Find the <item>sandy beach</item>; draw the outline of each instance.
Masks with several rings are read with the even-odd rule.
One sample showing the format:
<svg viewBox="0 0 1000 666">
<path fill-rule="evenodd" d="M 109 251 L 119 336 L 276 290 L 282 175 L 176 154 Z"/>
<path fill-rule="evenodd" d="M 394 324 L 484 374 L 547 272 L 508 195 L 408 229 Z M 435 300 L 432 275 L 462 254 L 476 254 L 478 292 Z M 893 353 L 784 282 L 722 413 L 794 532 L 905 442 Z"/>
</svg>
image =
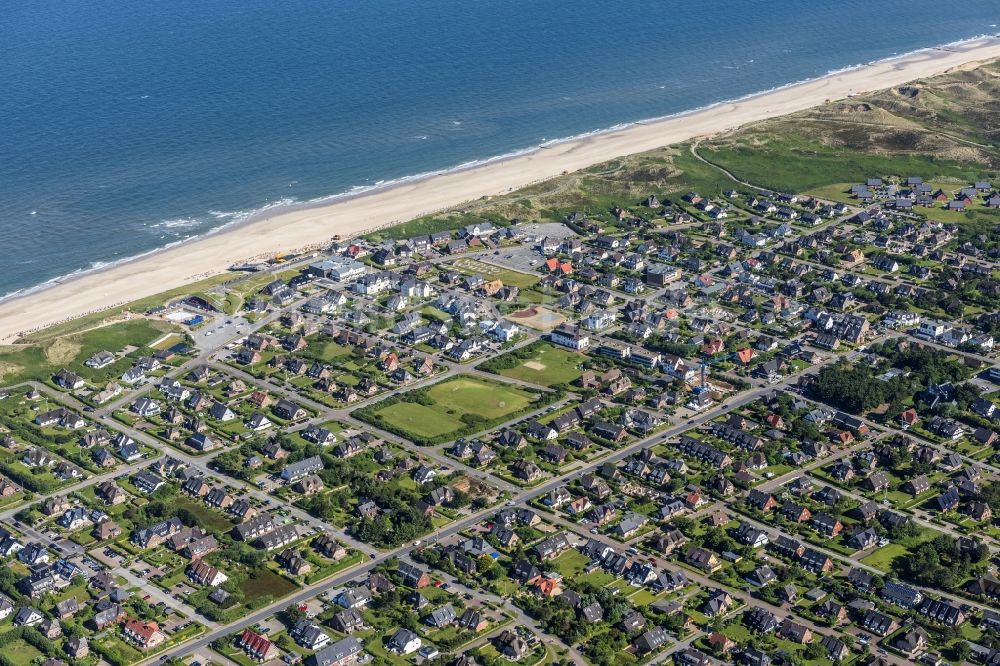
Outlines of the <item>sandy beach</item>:
<svg viewBox="0 0 1000 666">
<path fill-rule="evenodd" d="M 0 304 L 0 343 L 12 343 L 20 334 L 170 289 L 227 269 L 232 264 L 270 253 L 293 250 L 330 240 L 334 235 L 349 236 L 451 207 L 485 196 L 501 194 L 570 171 L 575 171 L 606 160 L 736 128 L 741 125 L 802 110 L 850 95 L 892 87 L 920 78 L 934 76 L 971 63 L 1000 58 L 1000 38 L 990 38 L 937 49 L 929 49 L 737 101 L 670 118 L 639 123 L 623 129 L 549 145 L 528 154 L 415 180 L 312 208 L 274 212 L 265 217 L 107 269 L 71 278 L 52 287 Z"/>
</svg>

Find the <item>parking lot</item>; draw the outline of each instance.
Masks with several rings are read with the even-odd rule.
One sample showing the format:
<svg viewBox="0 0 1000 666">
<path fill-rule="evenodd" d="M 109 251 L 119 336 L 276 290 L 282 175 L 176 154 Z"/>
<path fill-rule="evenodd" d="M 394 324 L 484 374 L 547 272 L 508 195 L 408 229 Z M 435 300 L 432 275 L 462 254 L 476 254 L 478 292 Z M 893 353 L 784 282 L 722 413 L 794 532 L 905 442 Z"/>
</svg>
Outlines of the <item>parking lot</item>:
<svg viewBox="0 0 1000 666">
<path fill-rule="evenodd" d="M 543 259 L 538 252 L 528 247 L 522 246 L 517 247 L 499 249 L 500 254 L 495 256 L 491 255 L 478 256 L 478 260 L 485 263 L 491 263 L 502 264 L 506 268 L 517 270 L 528 273 L 535 273 Z"/>
<path fill-rule="evenodd" d="M 219 315 L 214 317 L 206 316 L 206 323 L 195 329 L 189 331 L 196 347 L 203 349 L 210 349 L 218 346 L 223 342 L 239 336 L 242 331 L 248 330 L 248 323 L 239 315 L 228 316 L 224 315 Z"/>
</svg>

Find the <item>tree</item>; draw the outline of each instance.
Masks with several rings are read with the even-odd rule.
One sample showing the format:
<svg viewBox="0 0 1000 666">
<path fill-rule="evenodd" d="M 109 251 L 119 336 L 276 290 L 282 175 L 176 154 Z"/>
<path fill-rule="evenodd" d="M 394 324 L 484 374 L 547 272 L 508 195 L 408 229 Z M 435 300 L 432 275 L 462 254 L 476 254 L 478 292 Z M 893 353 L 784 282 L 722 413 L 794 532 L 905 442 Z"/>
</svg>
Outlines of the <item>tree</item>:
<svg viewBox="0 0 1000 666">
<path fill-rule="evenodd" d="M 907 520 L 901 523 L 892 525 L 888 528 L 887 532 L 891 540 L 896 541 L 903 541 L 912 539 L 919 535 L 919 529 L 915 523 L 911 520 Z"/>
<path fill-rule="evenodd" d="M 453 498 L 449 503 L 450 508 L 461 509 L 470 504 L 471 500 L 471 496 L 467 492 L 460 490 L 454 490 Z"/>
<path fill-rule="evenodd" d="M 280 614 L 280 620 L 287 626 L 292 627 L 300 621 L 306 619 L 306 614 L 296 605 L 293 604 L 286 607 Z"/>
<path fill-rule="evenodd" d="M 497 566 L 494 560 L 490 557 L 480 557 L 477 561 L 477 569 L 478 573 L 483 574 L 488 574 L 488 572 Z"/>
<path fill-rule="evenodd" d="M 963 640 L 955 644 L 954 649 L 956 661 L 960 663 L 967 661 L 971 654 L 971 647 L 968 642 Z"/>
<path fill-rule="evenodd" d="M 898 557 L 892 563 L 893 569 L 902 577 L 923 585 L 949 590 L 955 589 L 969 575 L 973 565 L 980 563 L 988 554 L 987 549 L 977 540 L 973 538 L 973 547 L 960 553 L 954 539 L 947 535 L 941 535 L 918 546 L 911 557 L 904 558 Z"/>
<path fill-rule="evenodd" d="M 827 653 L 821 642 L 818 640 L 814 640 L 807 645 L 805 652 L 806 657 L 811 660 L 817 660 L 825 657 Z"/>
<path fill-rule="evenodd" d="M 889 401 L 889 383 L 876 379 L 871 367 L 864 365 L 854 365 L 841 361 L 835 365 L 825 367 L 820 371 L 810 389 L 811 394 L 821 401 L 826 402 L 846 411 L 854 413 L 861 413 L 883 402 Z"/>
</svg>

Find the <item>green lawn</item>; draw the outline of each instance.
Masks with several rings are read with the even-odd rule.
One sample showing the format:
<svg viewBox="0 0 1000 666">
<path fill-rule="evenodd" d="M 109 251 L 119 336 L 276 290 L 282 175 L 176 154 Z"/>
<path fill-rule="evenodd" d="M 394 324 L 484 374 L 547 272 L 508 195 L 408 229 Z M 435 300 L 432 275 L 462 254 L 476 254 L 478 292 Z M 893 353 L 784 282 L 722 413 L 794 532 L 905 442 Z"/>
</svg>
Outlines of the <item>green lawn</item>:
<svg viewBox="0 0 1000 666">
<path fill-rule="evenodd" d="M 376 635 L 372 638 L 364 643 L 365 650 L 375 656 L 375 664 L 389 664 L 393 666 L 408 666 L 412 663 L 407 656 L 400 655 L 387 651 L 384 645 L 384 638 L 380 635 Z"/>
<path fill-rule="evenodd" d="M 429 318 L 441 322 L 446 322 L 451 321 L 451 316 L 447 313 L 430 305 L 427 305 L 420 309 L 420 313 Z"/>
<path fill-rule="evenodd" d="M 545 343 L 541 343 L 530 348 L 532 353 L 527 359 L 518 354 L 520 362 L 513 367 L 497 371 L 501 375 L 547 387 L 571 383 L 581 376 L 580 364 L 583 358 L 579 355 Z"/>
<path fill-rule="evenodd" d="M 603 570 L 598 569 L 589 573 L 581 575 L 578 580 L 581 582 L 587 582 L 599 587 L 602 587 L 610 583 L 615 579 L 613 575 Z"/>
<path fill-rule="evenodd" d="M 123 640 L 117 634 L 111 634 L 103 637 L 99 640 L 91 642 L 91 649 L 99 652 L 104 656 L 106 660 L 114 664 L 122 665 L 135 663 L 143 659 L 143 653 Z"/>
<path fill-rule="evenodd" d="M 226 640 L 225 648 L 213 648 L 216 652 L 239 665 L 240 666 L 255 666 L 256 662 L 252 661 L 243 650 L 235 647 L 230 640 Z"/>
<path fill-rule="evenodd" d="M 443 414 L 432 408 L 417 403 L 399 402 L 375 413 L 390 424 L 410 433 L 427 438 L 432 438 L 458 430 L 463 424 L 459 419 Z"/>
<path fill-rule="evenodd" d="M 561 554 L 551 561 L 552 563 L 563 577 L 569 579 L 574 578 L 583 572 L 590 560 L 586 555 L 572 548 Z"/>
<path fill-rule="evenodd" d="M 897 556 L 909 554 L 908 549 L 903 545 L 895 543 L 891 543 L 877 549 L 862 559 L 863 563 L 881 570 L 887 572 L 891 570 L 891 563 Z"/>
<path fill-rule="evenodd" d="M 428 389 L 428 395 L 437 402 L 435 406 L 450 411 L 475 414 L 488 419 L 502 418 L 513 414 L 527 407 L 531 403 L 533 395 L 517 387 L 472 377 L 463 376 L 448 380 L 435 385 Z"/>
<path fill-rule="evenodd" d="M 337 562 L 332 562 L 328 565 L 322 566 L 310 574 L 305 577 L 305 583 L 309 585 L 324 579 L 338 572 L 356 565 L 364 561 L 364 556 L 360 553 L 354 553 Z"/>
<path fill-rule="evenodd" d="M 17 666 L 26 666 L 32 663 L 35 659 L 44 658 L 44 654 L 36 648 L 22 639 L 17 639 L 4 647 L 4 654 L 11 662 Z"/>
<path fill-rule="evenodd" d="M 653 603 L 659 597 L 648 589 L 642 588 L 632 595 L 629 598 L 632 604 L 636 606 L 647 606 Z"/>
<path fill-rule="evenodd" d="M 352 352 L 351 348 L 337 344 L 336 342 L 331 341 L 324 344 L 319 354 L 321 358 L 327 361 L 332 361 L 341 357 L 350 356 Z"/>
<path fill-rule="evenodd" d="M 891 571 L 891 563 L 896 557 L 901 555 L 906 556 L 910 555 L 916 547 L 923 543 L 942 535 L 943 533 L 927 527 L 920 527 L 918 531 L 914 536 L 904 539 L 897 543 L 891 543 L 874 551 L 863 559 L 862 562 L 886 571 Z"/>
<path fill-rule="evenodd" d="M 834 184 L 862 182 L 872 174 L 904 174 L 919 173 L 931 178 L 944 177 L 970 182 L 981 176 L 981 171 L 971 164 L 942 158 L 936 155 L 914 153 L 886 155 L 873 151 L 862 153 L 849 146 L 824 144 L 823 137 L 812 132 L 809 123 L 782 118 L 744 131 L 734 137 L 702 145 L 699 151 L 702 156 L 734 173 L 738 178 L 779 191 L 808 192 Z M 758 143 L 751 146 L 745 142 L 750 134 Z"/>
<path fill-rule="evenodd" d="M 367 409 L 359 410 L 355 415 L 391 429 L 415 441 L 430 443 L 436 438 L 455 436 L 488 428 L 527 409 L 536 397 L 530 392 L 518 387 L 469 376 L 457 376 L 419 391 L 419 395 L 403 395 L 401 400 L 382 406 L 376 405 L 371 411 Z"/>
<path fill-rule="evenodd" d="M 469 275 L 480 275 L 487 280 L 499 279 L 506 285 L 515 286 L 519 288 L 528 288 L 538 283 L 539 276 L 508 269 L 469 258 L 460 258 L 453 262 L 452 266 L 459 272 Z"/>
<path fill-rule="evenodd" d="M 47 382 L 56 371 L 63 367 L 71 369 L 90 381 L 105 382 L 121 370 L 118 363 L 99 371 L 82 366 L 84 361 L 98 351 L 116 352 L 128 345 L 143 347 L 174 328 L 166 323 L 139 319 L 113 324 L 82 333 L 69 335 L 58 339 L 49 338 L 32 345 L 3 347 L 0 351 L 0 382 L 6 384 L 33 379 Z M 126 360 L 124 365 L 130 365 L 133 361 Z M 38 333 L 50 334 L 48 330 Z"/>
<path fill-rule="evenodd" d="M 212 509 L 203 503 L 184 496 L 179 495 L 171 500 L 177 508 L 183 508 L 187 509 L 197 517 L 200 524 L 208 528 L 221 531 L 227 531 L 233 527 L 234 523 L 227 518 L 220 512 Z"/>
</svg>

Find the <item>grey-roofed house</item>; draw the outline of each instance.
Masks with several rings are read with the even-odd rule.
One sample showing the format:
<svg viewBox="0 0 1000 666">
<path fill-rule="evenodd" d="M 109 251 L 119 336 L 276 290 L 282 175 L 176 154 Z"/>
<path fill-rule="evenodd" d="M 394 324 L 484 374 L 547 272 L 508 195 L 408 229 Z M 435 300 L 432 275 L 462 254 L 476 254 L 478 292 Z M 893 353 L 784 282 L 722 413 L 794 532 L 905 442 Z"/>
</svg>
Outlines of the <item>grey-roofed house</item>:
<svg viewBox="0 0 1000 666">
<path fill-rule="evenodd" d="M 321 627 L 306 620 L 300 620 L 293 628 L 290 634 L 297 644 L 309 650 L 320 650 L 331 643 L 330 637 L 325 633 Z"/>
<path fill-rule="evenodd" d="M 349 608 L 339 612 L 331 619 L 331 626 L 336 630 L 342 633 L 350 634 L 364 627 L 364 621 L 362 615 L 357 609 Z"/>
<path fill-rule="evenodd" d="M 322 459 L 318 456 L 312 456 L 296 462 L 288 464 L 281 472 L 281 478 L 287 482 L 293 482 L 308 475 L 321 471 L 324 467 Z"/>
<path fill-rule="evenodd" d="M 413 653 L 421 647 L 422 643 L 421 639 L 413 632 L 407 629 L 399 629 L 392 635 L 386 643 L 386 647 L 389 651 L 404 655 Z"/>
<path fill-rule="evenodd" d="M 343 666 L 352 660 L 363 651 L 362 643 L 352 635 L 326 647 L 307 658 L 306 662 L 308 666 Z"/>
<path fill-rule="evenodd" d="M 661 627 L 654 627 L 641 635 L 634 643 L 637 652 L 644 655 L 653 653 L 669 641 L 670 637 L 666 630 Z"/>
<path fill-rule="evenodd" d="M 881 592 L 882 598 L 886 601 L 906 609 L 911 609 L 916 607 L 920 603 L 923 598 L 922 593 L 918 590 L 907 585 L 891 581 L 886 581 Z"/>
<path fill-rule="evenodd" d="M 455 622 L 457 616 L 454 609 L 449 602 L 443 606 L 438 608 L 433 611 L 425 618 L 425 622 L 429 625 L 438 628 L 446 627 Z"/>
</svg>

